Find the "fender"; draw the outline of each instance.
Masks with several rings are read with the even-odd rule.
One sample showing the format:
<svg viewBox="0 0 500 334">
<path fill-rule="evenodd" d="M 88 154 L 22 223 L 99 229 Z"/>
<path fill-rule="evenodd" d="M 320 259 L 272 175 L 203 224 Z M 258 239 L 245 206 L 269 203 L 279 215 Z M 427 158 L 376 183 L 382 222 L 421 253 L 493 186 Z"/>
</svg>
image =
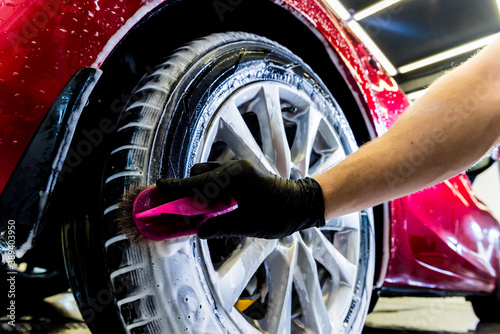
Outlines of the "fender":
<svg viewBox="0 0 500 334">
<path fill-rule="evenodd" d="M 96 129 L 100 125 L 85 123 L 78 130 L 72 122 L 80 118 L 82 103 L 90 94 L 102 70 L 106 72 L 112 62 L 110 59 L 136 31 L 175 6 L 189 1 L 129 1 L 120 9 L 122 13 L 118 20 L 114 9 L 115 2 L 110 0 L 82 1 L 77 5 L 65 0 L 36 0 L 31 7 L 22 6 L 23 1 L 18 0 L 0 8 L 1 29 L 6 29 L 9 22 L 8 39 L 0 43 L 0 63 L 9 63 L 8 67 L 0 67 L 0 128 L 3 134 L 0 144 L 0 157 L 5 163 L 0 165 L 0 232 L 6 230 L 9 219 L 16 222 L 16 247 L 20 255 L 29 248 L 40 233 L 46 219 L 47 210 L 59 181 L 69 175 L 67 168 L 53 165 L 63 163 L 68 153 L 67 143 L 75 136 L 81 136 L 81 130 Z M 367 54 L 357 43 L 345 44 L 351 36 L 328 7 L 311 0 L 298 2 L 267 1 L 272 6 L 285 8 L 301 21 L 304 29 L 313 31 L 329 52 L 330 59 L 348 84 L 367 124 L 370 137 L 375 137 L 381 128 L 379 103 L 370 83 L 371 78 L 365 74 Z M 223 7 L 220 0 L 211 4 L 212 15 L 224 20 L 244 2 L 228 2 Z M 380 70 L 371 67 L 379 81 L 392 82 Z M 122 98 L 115 97 L 114 101 L 106 101 L 108 107 L 114 108 L 125 103 Z M 44 45 L 53 44 L 53 39 L 58 41 L 57 52 L 50 48 L 39 48 Z M 126 80 L 137 82 L 137 78 L 130 73 Z M 156 61 L 151 53 L 147 56 L 149 61 Z M 77 72 L 73 78 L 67 74 Z M 92 112 L 101 114 L 101 109 Z M 41 78 L 35 82 L 30 82 L 35 78 Z M 105 80 L 108 87 L 112 82 Z M 73 173 L 73 180 L 79 176 Z M 92 205 L 86 202 L 81 205 Z M 144 69 L 143 64 L 137 66 Z M 314 11 L 307 10 L 314 7 Z"/>
</svg>

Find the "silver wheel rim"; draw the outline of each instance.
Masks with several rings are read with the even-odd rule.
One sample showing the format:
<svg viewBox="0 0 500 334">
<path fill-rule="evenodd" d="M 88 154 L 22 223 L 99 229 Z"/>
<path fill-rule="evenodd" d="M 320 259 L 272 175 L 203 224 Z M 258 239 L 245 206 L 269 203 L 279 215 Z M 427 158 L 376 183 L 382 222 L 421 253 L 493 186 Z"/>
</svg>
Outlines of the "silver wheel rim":
<svg viewBox="0 0 500 334">
<path fill-rule="evenodd" d="M 211 259 L 211 248 L 208 242 L 192 237 L 175 239 L 157 244 L 152 253 L 153 268 L 160 295 L 166 289 L 170 290 L 167 295 L 177 295 L 174 290 L 185 289 L 195 300 L 187 312 L 180 306 L 164 300 L 171 313 L 164 316 L 175 322 L 179 313 L 193 313 L 192 326 L 211 327 L 196 320 L 196 308 L 216 302 L 218 311 L 224 312 L 231 323 L 222 323 L 225 328 L 234 328 L 246 333 L 290 333 L 309 330 L 315 333 L 345 333 L 351 311 L 359 301 L 362 292 L 358 285 L 360 246 L 360 220 L 364 213 L 360 212 L 330 220 L 323 229 L 311 228 L 281 240 L 246 238 L 216 268 Z M 204 133 L 201 143 L 195 143 L 197 153 L 193 162 L 207 161 L 216 142 L 223 142 L 226 146 L 223 158 L 243 158 L 248 159 L 285 178 L 296 178 L 318 175 L 344 159 L 356 146 L 346 120 L 334 103 L 309 82 L 274 76 L 272 80 L 244 82 L 245 75 L 239 75 L 237 85 L 228 81 L 226 87 L 221 87 L 206 104 L 204 114 L 210 116 L 199 120 L 198 129 Z M 267 301 L 260 319 L 255 319 L 234 307 L 244 291 L 255 290 L 255 276 L 260 269 L 266 271 L 265 289 L 260 288 L 260 297 Z M 256 115 L 261 135 L 261 142 L 257 142 L 243 116 L 250 110 Z M 287 141 L 285 122 L 297 124 L 293 145 Z M 293 298 L 300 304 L 300 312 L 292 309 Z M 200 296 L 203 292 L 211 295 L 208 304 Z M 176 280 L 182 283 L 176 288 L 171 283 Z M 215 314 L 216 322 L 223 322 L 220 315 Z"/>
</svg>

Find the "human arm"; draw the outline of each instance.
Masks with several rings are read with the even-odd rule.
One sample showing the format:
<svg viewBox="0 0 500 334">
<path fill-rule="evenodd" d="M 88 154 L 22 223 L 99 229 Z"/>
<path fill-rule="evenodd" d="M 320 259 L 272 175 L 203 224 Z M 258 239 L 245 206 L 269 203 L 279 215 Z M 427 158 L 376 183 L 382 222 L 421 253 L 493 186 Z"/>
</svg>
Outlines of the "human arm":
<svg viewBox="0 0 500 334">
<path fill-rule="evenodd" d="M 498 143 L 500 134 L 500 56 L 500 40 L 496 40 L 474 57 L 456 69 L 446 74 L 430 86 L 426 94 L 407 110 L 401 118 L 387 133 L 365 145 L 338 165 L 316 178 L 323 191 L 325 203 L 325 215 L 327 219 L 376 205 L 386 201 L 412 193 L 454 176 L 471 166 Z"/>
</svg>

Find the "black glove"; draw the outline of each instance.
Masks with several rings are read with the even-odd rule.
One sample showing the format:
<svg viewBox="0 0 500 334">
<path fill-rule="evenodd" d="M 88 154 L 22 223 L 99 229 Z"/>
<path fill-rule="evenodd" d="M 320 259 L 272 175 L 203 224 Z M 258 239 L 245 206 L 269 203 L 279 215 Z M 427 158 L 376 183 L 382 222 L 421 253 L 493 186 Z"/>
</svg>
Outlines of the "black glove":
<svg viewBox="0 0 500 334">
<path fill-rule="evenodd" d="M 191 177 L 183 179 L 161 179 L 156 182 L 159 192 L 171 199 L 189 196 L 194 196 L 201 204 L 210 205 L 218 201 L 227 201 L 232 197 L 238 202 L 238 209 L 210 219 L 201 225 L 198 232 L 199 238 L 231 237 L 254 237 L 270 239 L 282 238 L 300 230 L 312 227 L 320 227 L 325 225 L 325 210 L 322 190 L 319 184 L 311 178 L 300 179 L 296 181 L 284 179 L 247 160 L 240 160 L 222 164 L 218 163 L 204 163 L 195 165 L 191 171 Z"/>
</svg>

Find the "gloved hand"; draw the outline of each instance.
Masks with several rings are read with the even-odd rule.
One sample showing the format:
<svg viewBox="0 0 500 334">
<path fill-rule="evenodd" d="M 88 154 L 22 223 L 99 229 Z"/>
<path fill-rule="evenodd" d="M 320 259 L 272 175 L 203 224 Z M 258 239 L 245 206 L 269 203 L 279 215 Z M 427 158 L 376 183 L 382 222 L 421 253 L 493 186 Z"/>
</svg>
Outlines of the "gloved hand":
<svg viewBox="0 0 500 334">
<path fill-rule="evenodd" d="M 322 190 L 317 182 L 311 178 L 307 178 L 295 181 L 283 179 L 276 175 L 269 172 L 262 167 L 245 160 L 240 160 L 222 164 L 218 163 L 206 163 L 198 164 L 193 167 L 189 178 L 181 179 L 161 179 L 157 181 L 157 187 L 162 194 L 172 199 L 188 196 L 194 196 L 199 205 L 209 205 L 221 200 L 226 201 L 232 197 L 238 202 L 238 209 L 210 219 L 201 225 L 198 232 L 199 238 L 231 237 L 254 237 L 270 239 L 282 238 L 300 230 L 312 227 L 320 227 L 325 225 L 325 210 Z"/>
</svg>

